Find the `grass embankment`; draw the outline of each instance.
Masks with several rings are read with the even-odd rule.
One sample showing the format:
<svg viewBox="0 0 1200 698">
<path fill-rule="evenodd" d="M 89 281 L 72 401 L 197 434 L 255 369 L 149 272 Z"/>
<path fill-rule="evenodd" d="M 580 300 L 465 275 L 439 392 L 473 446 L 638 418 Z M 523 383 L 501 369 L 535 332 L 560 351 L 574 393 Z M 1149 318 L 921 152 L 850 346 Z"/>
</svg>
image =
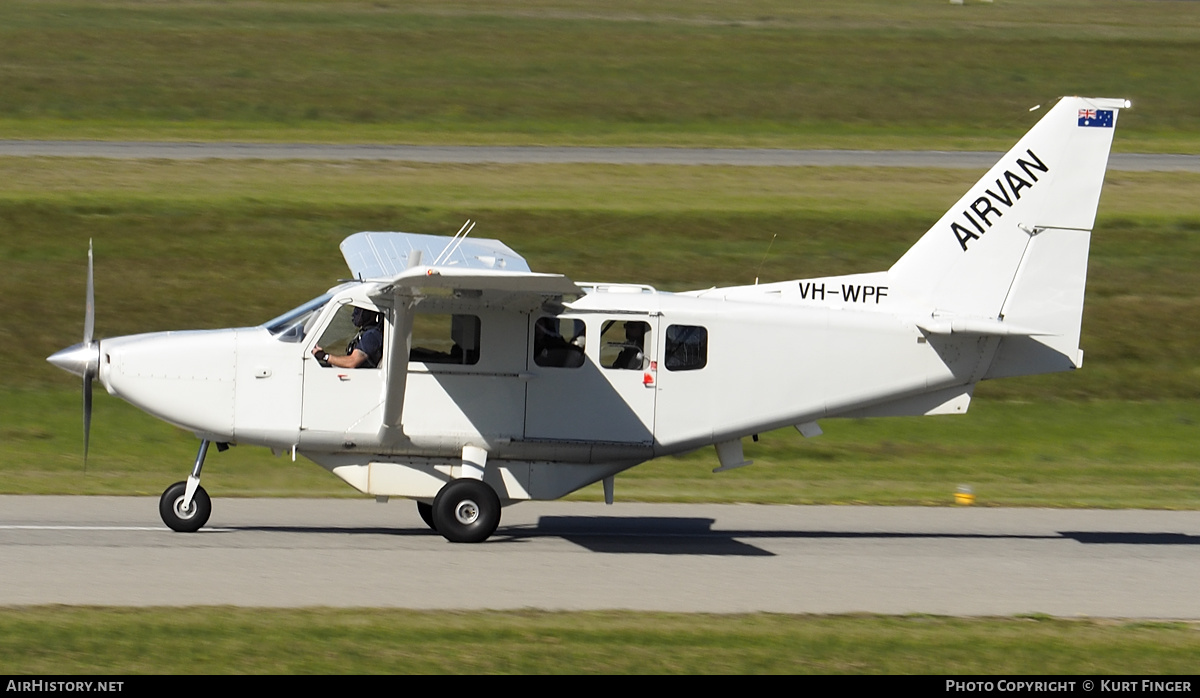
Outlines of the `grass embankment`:
<svg viewBox="0 0 1200 698">
<path fill-rule="evenodd" d="M 519 673 L 526 674 L 595 673 L 738 674 L 743 673 L 1014 674 L 1187 675 L 1194 672 L 1200 634 L 1195 624 L 1123 621 L 1059 620 L 1037 617 L 1006 619 L 955 619 L 940 617 L 725 615 L 605 612 L 587 613 L 499 612 L 435 613 L 397 610 L 139 609 L 0 609 L 0 672 L 26 675 L 204 673 L 304 674 Z"/>
<path fill-rule="evenodd" d="M 87 238 L 96 239 L 97 332 L 103 337 L 154 330 L 253 325 L 315 295 L 346 273 L 336 243 L 358 229 L 452 232 L 468 216 L 481 220 L 477 235 L 504 239 L 538 270 L 560 271 L 580 280 L 647 281 L 669 290 L 886 269 L 977 176 L 971 172 L 783 168 L 409 165 L 393 163 L 137 162 L 0 158 L 0 173 L 12 182 L 0 195 L 0 292 L 7 298 L 0 324 L 0 343 L 22 350 L 0 354 L 1 492 L 156 494 L 187 472 L 195 440 L 102 394 L 97 397 L 89 473 L 81 473 L 78 383 L 41 359 L 80 338 Z M 1200 202 L 1185 193 L 1200 181 L 1198 175 L 1112 173 L 1094 239 L 1084 330 L 1085 368 L 1076 373 L 984 383 L 967 417 L 825 422 L 826 436 L 807 442 L 791 431 L 774 432 L 746 449 L 756 466 L 714 476 L 710 450 L 641 466 L 618 479 L 621 499 L 906 504 L 945 504 L 960 483 L 973 486 L 981 504 L 1195 508 L 1194 454 L 1200 420 L 1200 373 L 1194 361 L 1194 328 L 1200 327 L 1200 280 L 1192 260 L 1200 256 Z M 314 466 L 271 458 L 264 449 L 241 448 L 213 456 L 204 476 L 211 491 L 229 495 L 350 495 L 352 491 Z"/>
<path fill-rule="evenodd" d="M 1191 3 L 1128 3 L 1115 0 L 1024 0 L 957 6 L 913 0 L 705 3 L 593 3 L 559 0 L 496 4 L 418 2 L 82 2 L 78 0 L 14 0 L 0 4 L 0 137 L 477 143 L 638 144 L 870 148 L 1004 148 L 1024 130 L 1020 116 L 1030 107 L 1068 93 L 1131 98 L 1138 109 L 1123 117 L 1119 151 L 1198 152 L 1200 86 L 1191 70 L 1200 37 L 1200 8 Z"/>
</svg>

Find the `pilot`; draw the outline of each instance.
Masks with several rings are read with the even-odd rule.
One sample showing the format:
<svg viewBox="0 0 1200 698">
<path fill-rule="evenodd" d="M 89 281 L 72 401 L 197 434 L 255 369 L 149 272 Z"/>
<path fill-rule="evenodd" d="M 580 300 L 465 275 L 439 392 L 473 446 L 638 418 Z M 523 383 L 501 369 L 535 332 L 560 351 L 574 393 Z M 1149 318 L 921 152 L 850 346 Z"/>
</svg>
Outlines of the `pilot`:
<svg viewBox="0 0 1200 698">
<path fill-rule="evenodd" d="M 643 368 L 644 350 L 644 340 L 647 327 L 646 323 L 629 321 L 624 324 L 626 343 L 613 364 L 613 368 L 639 370 Z"/>
<path fill-rule="evenodd" d="M 338 356 L 330 355 L 319 346 L 314 347 L 312 354 L 324 365 L 346 368 L 377 368 L 382 358 L 383 342 L 382 316 L 377 312 L 355 307 L 352 316 L 352 321 L 358 332 L 352 341 L 348 344 L 346 356 Z"/>
</svg>

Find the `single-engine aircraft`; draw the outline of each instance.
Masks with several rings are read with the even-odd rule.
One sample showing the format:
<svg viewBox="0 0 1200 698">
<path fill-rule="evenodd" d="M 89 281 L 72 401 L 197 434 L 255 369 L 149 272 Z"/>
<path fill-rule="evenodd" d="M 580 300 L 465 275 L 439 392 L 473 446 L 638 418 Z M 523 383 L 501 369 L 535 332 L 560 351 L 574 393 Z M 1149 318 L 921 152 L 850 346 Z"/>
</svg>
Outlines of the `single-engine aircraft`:
<svg viewBox="0 0 1200 698">
<path fill-rule="evenodd" d="M 1079 342 L 1089 244 L 1118 112 L 1131 105 L 1124 99 L 1063 98 L 887 271 L 671 293 L 643 285 L 574 282 L 562 275 L 532 272 L 523 258 L 498 240 L 468 239 L 466 227 L 453 237 L 387 232 L 360 232 L 343 240 L 340 248 L 354 278 L 258 327 L 93 339 L 94 306 L 90 247 L 84 341 L 49 357 L 51 363 L 84 378 L 85 459 L 94 378 L 113 395 L 197 435 L 201 442 L 190 476 L 166 489 L 159 504 L 163 521 L 177 532 L 197 531 L 210 517 L 211 500 L 199 483 L 209 445 L 253 444 L 308 457 L 366 495 L 415 499 L 424 522 L 452 542 L 482 542 L 496 531 L 503 506 L 525 500 L 553 500 L 599 480 L 611 504 L 614 475 L 650 459 L 714 444 L 720 472 L 745 465 L 742 438 L 793 424 L 805 436 L 818 435 L 820 419 L 964 413 L 980 380 L 1071 370 L 1083 363 Z M 379 335 L 371 350 L 357 348 L 367 331 Z"/>
</svg>

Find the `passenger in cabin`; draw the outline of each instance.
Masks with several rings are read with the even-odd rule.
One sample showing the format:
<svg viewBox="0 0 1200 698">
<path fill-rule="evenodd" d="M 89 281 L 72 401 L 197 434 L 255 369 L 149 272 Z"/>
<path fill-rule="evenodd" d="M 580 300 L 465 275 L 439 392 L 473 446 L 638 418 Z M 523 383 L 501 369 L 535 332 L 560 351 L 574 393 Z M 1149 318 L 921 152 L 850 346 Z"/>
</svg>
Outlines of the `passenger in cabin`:
<svg viewBox="0 0 1200 698">
<path fill-rule="evenodd" d="M 330 355 L 319 346 L 314 347 L 312 354 L 324 365 L 345 368 L 377 368 L 382 358 L 383 340 L 382 316 L 377 312 L 355 307 L 352 316 L 352 321 L 358 332 L 348 345 L 346 355 L 340 356 Z"/>
<path fill-rule="evenodd" d="M 465 365 L 473 365 L 479 361 L 479 320 L 477 316 L 461 315 L 454 315 L 451 320 L 451 336 L 454 343 L 450 351 L 450 363 Z"/>
<path fill-rule="evenodd" d="M 544 317 L 535 322 L 534 355 L 535 361 L 539 366 L 554 367 L 577 368 L 583 365 L 585 360 L 584 346 L 585 342 L 584 325 L 581 321 L 575 320 L 563 321 L 574 327 L 575 333 L 569 340 L 562 336 L 557 318 Z"/>
<path fill-rule="evenodd" d="M 612 368 L 638 370 L 644 367 L 645 334 L 648 328 L 647 323 L 630 321 L 623 323 L 626 337 L 626 343 L 613 364 Z"/>
</svg>

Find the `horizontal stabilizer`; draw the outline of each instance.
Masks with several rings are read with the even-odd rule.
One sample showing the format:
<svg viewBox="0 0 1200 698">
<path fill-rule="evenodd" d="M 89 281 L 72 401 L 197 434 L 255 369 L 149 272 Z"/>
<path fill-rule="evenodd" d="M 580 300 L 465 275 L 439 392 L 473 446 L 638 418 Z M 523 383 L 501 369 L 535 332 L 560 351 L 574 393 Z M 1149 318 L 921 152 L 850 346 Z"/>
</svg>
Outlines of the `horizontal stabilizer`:
<svg viewBox="0 0 1200 698">
<path fill-rule="evenodd" d="M 1043 331 L 1022 326 L 1000 320 L 987 318 L 963 318 L 935 317 L 915 321 L 916 326 L 927 333 L 940 335 L 959 334 L 973 334 L 1003 336 L 1048 336 L 1056 334 L 1050 331 Z"/>
</svg>

